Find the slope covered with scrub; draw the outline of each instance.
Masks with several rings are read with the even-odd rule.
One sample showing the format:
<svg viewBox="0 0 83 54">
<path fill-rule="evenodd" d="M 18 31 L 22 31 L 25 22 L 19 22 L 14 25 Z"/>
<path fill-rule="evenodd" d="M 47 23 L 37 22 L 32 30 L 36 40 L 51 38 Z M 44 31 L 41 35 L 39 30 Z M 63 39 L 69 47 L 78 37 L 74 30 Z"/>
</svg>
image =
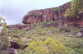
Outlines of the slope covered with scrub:
<svg viewBox="0 0 83 54">
<path fill-rule="evenodd" d="M 6 36 L 11 38 L 7 40 L 11 40 L 12 41 L 13 40 L 20 44 L 21 48 L 20 49 L 17 49 L 18 53 L 19 54 L 28 54 L 26 53 L 31 54 L 54 54 L 58 53 L 63 54 L 83 54 L 83 46 L 82 41 L 83 43 L 83 38 L 80 37 L 74 34 L 70 34 L 73 32 L 77 32 L 80 31 L 76 28 L 72 29 L 70 28 L 69 31 L 70 29 L 72 30 L 69 32 L 65 32 L 65 30 L 60 30 L 59 28 L 52 26 L 48 26 L 48 28 L 45 24 L 41 25 L 38 25 L 36 26 L 32 29 L 28 31 L 22 30 L 8 30 L 8 32 L 7 32 L 3 35 L 4 34 L 0 34 L 3 36 L 3 40 L 2 38 L 0 39 L 4 45 L 6 45 L 7 48 L 9 46 L 7 46 L 9 43 L 9 41 L 5 41 L 8 39 L 5 39 Z M 22 48 L 24 45 L 28 45 L 29 46 L 24 49 L 22 49 Z"/>
</svg>

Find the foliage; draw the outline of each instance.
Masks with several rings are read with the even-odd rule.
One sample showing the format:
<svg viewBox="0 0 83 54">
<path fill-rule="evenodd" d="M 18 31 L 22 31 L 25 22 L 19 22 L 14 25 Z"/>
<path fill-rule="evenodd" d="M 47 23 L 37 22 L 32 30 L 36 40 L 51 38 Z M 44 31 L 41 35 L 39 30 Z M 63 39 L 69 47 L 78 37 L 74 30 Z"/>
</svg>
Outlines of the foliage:
<svg viewBox="0 0 83 54">
<path fill-rule="evenodd" d="M 27 39 L 25 39 L 29 41 L 28 42 L 29 47 L 28 47 L 23 51 L 20 52 L 23 54 L 28 54 L 26 53 L 31 54 L 51 54 L 55 53 L 56 54 L 56 53 L 65 54 L 82 54 L 82 52 L 83 51 L 79 50 L 81 46 L 81 49 L 83 47 L 82 44 L 83 38 L 76 38 L 75 36 L 71 37 L 66 37 L 68 36 L 63 33 L 60 33 L 58 29 L 59 28 L 53 27 L 46 27 L 38 26 L 33 29 L 27 32 L 27 35 L 25 32 L 25 35 Z M 78 49 L 76 52 L 76 47 Z"/>
<path fill-rule="evenodd" d="M 36 26 L 32 29 L 28 31 L 22 30 L 10 30 L 5 27 L 7 30 L 3 30 L 6 32 L 4 33 L 5 32 L 1 32 L 5 34 L 4 35 L 0 35 L 0 40 L 5 40 L 0 42 L 1 44 L 4 43 L 2 46 L 0 46 L 1 47 L 5 46 L 3 45 L 8 46 L 9 44 L 9 39 L 11 41 L 12 40 L 16 40 L 18 44 L 19 43 L 21 45 L 29 44 L 28 45 L 28 47 L 26 49 L 22 50 L 18 50 L 18 54 L 83 54 L 82 50 L 83 52 L 83 45 L 82 41 L 83 43 L 83 38 L 76 38 L 76 37 L 74 34 L 72 37 L 68 37 L 69 32 L 67 35 L 65 33 L 67 32 L 62 32 L 56 27 L 51 26 L 47 27 L 43 26 L 44 25 L 42 22 L 42 25 L 38 25 Z M 78 30 L 74 28 L 71 28 L 71 29 L 70 33 L 74 32 L 78 32 Z M 10 39 L 7 38 L 10 37 Z M 5 38 L 2 38 L 3 37 Z"/>
<path fill-rule="evenodd" d="M 3 29 L 0 30 L 4 30 L 0 33 L 0 50 L 3 49 L 7 48 L 9 44 L 8 37 L 5 35 L 9 35 L 7 34 L 8 30 L 8 28 L 7 30 L 5 19 L 2 18 L 4 17 L 0 17 L 0 24 L 2 25 Z"/>
<path fill-rule="evenodd" d="M 80 11 L 81 10 L 83 12 L 81 9 L 83 9 L 83 5 L 82 7 L 83 3 L 83 1 L 81 0 L 72 0 L 70 6 L 65 12 L 65 16 L 68 16 L 78 18 L 77 14 L 78 15 Z"/>
<path fill-rule="evenodd" d="M 58 40 L 54 40 L 53 38 L 48 37 L 46 40 L 42 41 L 33 41 L 30 43 L 28 49 L 30 50 L 25 49 L 27 50 L 26 52 L 29 54 L 57 54 L 55 53 L 66 54 L 67 52 L 67 50 L 64 45 L 59 42 Z M 27 52 L 28 50 L 29 52 Z"/>
</svg>

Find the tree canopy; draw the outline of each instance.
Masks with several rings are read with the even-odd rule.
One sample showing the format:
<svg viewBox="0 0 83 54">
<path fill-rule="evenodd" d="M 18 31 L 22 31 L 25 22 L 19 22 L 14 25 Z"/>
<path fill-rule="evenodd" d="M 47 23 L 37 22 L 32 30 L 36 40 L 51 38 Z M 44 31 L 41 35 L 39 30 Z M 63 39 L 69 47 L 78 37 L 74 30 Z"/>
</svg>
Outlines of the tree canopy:
<svg viewBox="0 0 83 54">
<path fill-rule="evenodd" d="M 70 17 L 74 16 L 77 17 L 77 13 L 78 15 L 80 11 L 83 11 L 82 8 L 83 10 L 83 0 L 72 0 L 70 6 L 66 11 L 65 13 L 66 15 L 64 16 L 70 16 Z"/>
</svg>

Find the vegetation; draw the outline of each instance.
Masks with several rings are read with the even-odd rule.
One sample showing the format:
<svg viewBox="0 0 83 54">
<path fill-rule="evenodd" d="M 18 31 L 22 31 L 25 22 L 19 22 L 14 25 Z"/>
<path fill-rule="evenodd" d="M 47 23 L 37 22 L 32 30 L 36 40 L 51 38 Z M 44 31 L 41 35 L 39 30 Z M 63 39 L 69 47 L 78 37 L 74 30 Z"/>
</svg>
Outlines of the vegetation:
<svg viewBox="0 0 83 54">
<path fill-rule="evenodd" d="M 76 38 L 75 34 L 74 36 L 73 34 L 72 37 L 68 37 L 68 33 L 66 32 L 65 31 L 65 30 L 62 31 L 56 27 L 51 26 L 47 27 L 43 26 L 48 23 L 42 23 L 42 25 L 37 24 L 39 25 L 37 25 L 32 29 L 28 31 L 22 30 L 11 30 L 6 27 L 6 24 L 3 23 L 3 30 L 0 34 L 0 53 L 5 54 L 1 52 L 4 51 L 2 50 L 8 48 L 9 44 L 10 46 L 10 41 L 14 40 L 22 46 L 26 44 L 27 46 L 28 44 L 28 47 L 24 49 L 20 49 L 16 50 L 18 51 L 18 54 L 28 54 L 26 53 L 31 54 L 83 54 L 82 50 L 83 52 L 83 46 L 82 41 L 83 43 L 83 38 Z M 72 32 L 76 32 L 77 31 L 78 33 L 78 30 L 76 29 L 69 29 L 71 30 L 70 33 Z"/>
<path fill-rule="evenodd" d="M 83 8 L 82 4 L 83 6 L 83 1 L 81 0 L 72 0 L 71 3 L 70 7 L 66 10 L 65 15 L 66 16 L 72 17 L 79 18 L 78 15 L 80 11 L 83 12 Z"/>
<path fill-rule="evenodd" d="M 34 54 L 54 54 L 58 53 L 63 54 L 82 54 L 82 50 L 80 49 L 83 49 L 82 46 L 83 48 L 82 44 L 83 38 L 78 38 L 73 35 L 72 37 L 68 37 L 68 35 L 66 35 L 63 33 L 59 31 L 60 30 L 54 27 L 46 27 L 38 26 L 40 27 L 37 26 L 36 28 L 31 30 L 32 31 L 28 31 L 26 35 L 28 36 L 26 36 L 28 41 L 29 47 L 28 47 L 23 51 L 25 52 L 21 52 L 27 54 L 27 53 Z"/>
<path fill-rule="evenodd" d="M 3 28 L 2 32 L 0 34 L 0 54 L 6 54 L 1 52 L 3 51 L 4 49 L 6 53 L 6 49 L 9 48 L 10 42 L 10 41 L 14 41 L 12 40 L 16 41 L 20 46 L 21 44 L 21 47 L 25 45 L 27 45 L 29 46 L 24 49 L 22 47 L 21 49 L 17 49 L 18 54 L 83 54 L 83 38 L 79 37 L 78 39 L 78 35 L 74 34 L 77 32 L 79 32 L 79 29 L 74 27 L 63 28 L 62 30 L 56 27 L 52 26 L 47 27 L 44 25 L 49 24 L 55 23 L 53 22 L 48 22 L 50 23 L 44 22 L 40 24 L 35 25 L 35 23 L 33 26 L 34 28 L 28 31 L 22 30 L 17 29 L 19 30 L 12 30 L 8 29 L 5 21 L 1 18 L 0 20 L 0 24 L 2 24 Z M 77 16 L 78 12 L 79 14 L 79 9 L 80 11 L 82 7 L 82 3 L 83 1 L 81 0 L 72 0 L 71 6 L 68 10 L 67 8 L 66 14 L 69 14 L 66 16 Z M 57 10 L 60 8 L 57 8 L 53 10 Z M 1 21 L 2 19 L 4 22 L 3 24 Z"/>
<path fill-rule="evenodd" d="M 4 29 L 3 30 L 0 34 L 0 50 L 8 47 L 9 43 L 8 38 L 7 37 L 8 37 L 7 30 L 6 23 L 4 19 L 2 18 L 4 17 L 0 17 L 0 24 L 1 24 L 3 28 L 0 30 Z M 7 35 L 7 36 L 6 36 L 6 35 Z"/>
<path fill-rule="evenodd" d="M 83 48 L 82 41 L 83 43 L 83 38 L 76 38 L 75 36 L 69 37 L 68 38 L 68 34 L 67 36 L 64 32 L 62 32 L 57 28 L 52 26 L 48 27 L 45 27 L 41 25 L 42 26 L 37 26 L 33 29 L 29 31 L 17 30 L 8 30 L 8 32 L 7 32 L 3 35 L 11 37 L 10 41 L 11 40 L 16 40 L 18 44 L 19 43 L 21 45 L 27 44 L 29 46 L 23 50 L 21 49 L 18 50 L 18 54 L 28 54 L 26 53 L 31 54 L 83 54 L 82 50 Z M 4 43 L 7 44 L 6 42 Z M 5 39 L 4 37 L 3 39 Z M 6 41 L 8 40 L 4 40 Z M 2 41 L 1 43 L 3 43 Z"/>
</svg>

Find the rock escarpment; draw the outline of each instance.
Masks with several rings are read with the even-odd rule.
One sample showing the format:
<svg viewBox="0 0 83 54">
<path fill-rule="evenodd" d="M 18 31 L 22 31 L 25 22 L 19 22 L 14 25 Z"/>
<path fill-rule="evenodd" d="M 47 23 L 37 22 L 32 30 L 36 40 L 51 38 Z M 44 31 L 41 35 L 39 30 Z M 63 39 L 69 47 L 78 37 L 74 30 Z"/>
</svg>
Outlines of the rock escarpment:
<svg viewBox="0 0 83 54">
<path fill-rule="evenodd" d="M 66 10 L 66 9 L 70 7 L 70 3 L 66 3 L 68 4 L 65 4 L 61 6 L 53 8 L 49 8 L 45 9 L 37 10 L 30 11 L 29 13 L 24 16 L 23 21 L 24 24 L 31 24 L 45 22 L 52 21 L 56 21 L 60 18 L 63 19 L 64 18 L 64 14 Z"/>
<path fill-rule="evenodd" d="M 32 28 L 32 26 L 30 25 L 21 24 L 17 24 L 15 25 L 8 25 L 7 27 L 11 30 L 15 29 L 19 29 L 28 30 Z"/>
<path fill-rule="evenodd" d="M 25 30 L 28 29 L 26 30 L 31 29 L 31 24 L 35 24 L 45 22 L 50 22 L 51 21 L 56 22 L 59 26 L 66 25 L 64 24 L 72 26 L 70 25 L 73 25 L 79 27 L 83 27 L 83 12 L 79 12 L 78 17 L 80 18 L 75 19 L 75 17 L 65 17 L 65 13 L 66 15 L 65 11 L 66 12 L 69 7 L 70 9 L 70 3 L 71 5 L 70 1 L 69 3 L 64 4 L 58 7 L 50 8 L 37 10 L 33 10 L 29 12 L 23 17 L 23 22 L 22 20 L 23 26 L 22 24 L 18 25 L 20 24 L 7 26 L 10 28 L 23 29 Z M 28 25 L 27 26 L 27 24 L 28 24 Z"/>
</svg>

